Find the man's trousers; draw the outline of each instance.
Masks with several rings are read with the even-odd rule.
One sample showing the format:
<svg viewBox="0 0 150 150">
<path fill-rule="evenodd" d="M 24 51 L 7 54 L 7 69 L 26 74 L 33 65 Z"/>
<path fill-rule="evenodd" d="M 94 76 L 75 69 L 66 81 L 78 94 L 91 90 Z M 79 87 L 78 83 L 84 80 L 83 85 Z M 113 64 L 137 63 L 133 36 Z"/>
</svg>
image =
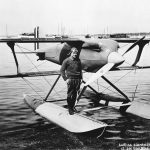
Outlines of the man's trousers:
<svg viewBox="0 0 150 150">
<path fill-rule="evenodd" d="M 74 108 L 77 96 L 78 93 L 80 89 L 81 79 L 69 79 L 68 83 L 67 84 L 68 89 L 67 94 L 67 98 L 68 108 L 73 109 Z"/>
</svg>

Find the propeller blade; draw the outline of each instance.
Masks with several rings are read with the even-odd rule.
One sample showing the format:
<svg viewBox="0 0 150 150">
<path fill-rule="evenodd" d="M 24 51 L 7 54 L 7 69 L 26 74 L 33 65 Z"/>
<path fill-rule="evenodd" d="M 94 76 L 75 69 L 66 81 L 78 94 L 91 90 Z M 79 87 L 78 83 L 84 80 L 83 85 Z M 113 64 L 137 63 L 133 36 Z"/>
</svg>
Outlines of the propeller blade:
<svg viewBox="0 0 150 150">
<path fill-rule="evenodd" d="M 145 37 L 144 35 L 142 38 L 138 40 L 132 45 L 131 45 L 123 55 L 130 51 L 130 50 L 140 43 Z"/>
<path fill-rule="evenodd" d="M 95 73 L 91 76 L 93 77 L 89 77 L 91 78 L 86 82 L 84 86 L 88 86 L 88 85 L 96 80 L 102 76 L 110 70 L 114 65 L 114 63 L 108 63 L 100 69 Z"/>
</svg>

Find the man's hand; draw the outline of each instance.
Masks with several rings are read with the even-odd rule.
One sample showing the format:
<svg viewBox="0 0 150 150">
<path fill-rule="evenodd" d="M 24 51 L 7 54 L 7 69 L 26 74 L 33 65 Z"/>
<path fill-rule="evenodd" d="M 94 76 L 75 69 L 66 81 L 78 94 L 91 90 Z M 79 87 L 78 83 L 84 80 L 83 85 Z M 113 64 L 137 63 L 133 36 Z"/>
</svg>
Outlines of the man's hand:
<svg viewBox="0 0 150 150">
<path fill-rule="evenodd" d="M 68 84 L 69 80 L 68 78 L 66 81 L 67 85 Z"/>
</svg>

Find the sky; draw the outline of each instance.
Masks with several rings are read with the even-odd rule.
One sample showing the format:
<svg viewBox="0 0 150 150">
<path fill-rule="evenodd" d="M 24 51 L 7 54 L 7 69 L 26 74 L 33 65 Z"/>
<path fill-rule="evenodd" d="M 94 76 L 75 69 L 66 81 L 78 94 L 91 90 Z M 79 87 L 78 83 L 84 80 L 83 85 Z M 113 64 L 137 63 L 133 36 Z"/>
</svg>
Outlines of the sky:
<svg viewBox="0 0 150 150">
<path fill-rule="evenodd" d="M 0 0 L 0 35 L 7 35 L 18 34 L 26 32 L 33 32 L 34 26 L 39 26 L 41 33 L 46 34 L 58 34 L 61 32 L 61 28 L 63 28 L 62 32 L 66 34 L 96 34 L 107 33 L 109 34 L 114 33 L 137 32 L 150 32 L 150 0 Z"/>
</svg>

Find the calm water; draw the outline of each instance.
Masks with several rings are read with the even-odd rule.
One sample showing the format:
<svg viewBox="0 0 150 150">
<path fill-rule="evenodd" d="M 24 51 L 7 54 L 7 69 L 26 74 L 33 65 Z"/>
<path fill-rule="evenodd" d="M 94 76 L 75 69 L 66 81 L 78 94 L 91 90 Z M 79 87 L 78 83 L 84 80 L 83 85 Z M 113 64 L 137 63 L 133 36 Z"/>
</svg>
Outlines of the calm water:
<svg viewBox="0 0 150 150">
<path fill-rule="evenodd" d="M 0 149 L 29 149 L 27 148 L 35 149 L 73 149 L 71 148 L 80 149 L 120 149 L 145 148 L 150 147 L 150 120 L 142 118 L 128 114 L 123 116 L 116 111 L 115 109 L 109 108 L 102 109 L 98 111 L 94 111 L 84 114 L 86 115 L 105 122 L 109 125 L 106 129 L 103 135 L 100 136 L 100 131 L 96 131 L 96 135 L 92 133 L 80 135 L 69 133 L 68 131 L 64 130 L 53 124 L 48 122 L 39 116 L 34 114 L 27 106 L 24 102 L 23 97 L 23 92 L 39 98 L 45 97 L 51 86 L 56 78 L 56 76 L 49 77 L 39 77 L 23 79 L 0 79 L 0 133 L 4 136 L 0 140 L 1 140 Z M 143 103 L 150 105 L 150 68 L 145 70 L 130 71 L 112 72 L 109 73 L 105 76 L 114 83 L 132 99 L 136 87 L 137 85 L 137 89 L 134 100 Z M 29 58 L 38 66 L 39 70 L 48 70 L 59 69 L 59 66 L 51 63 L 43 62 L 36 62 L 36 56 L 31 56 L 25 57 L 20 55 L 18 56 L 22 71 L 35 71 L 34 67 L 29 60 Z M 4 45 L 2 45 L 0 50 L 3 49 L 3 51 L 0 51 L 0 74 L 6 74 L 15 73 L 15 66 L 14 61 L 9 49 Z M 62 78 L 58 83 L 48 100 L 56 100 L 61 99 L 66 97 L 66 86 Z M 93 85 L 99 92 L 103 92 L 112 95 L 118 95 L 118 93 L 106 84 L 103 80 L 99 79 L 98 81 L 93 84 Z M 82 99 L 78 104 L 77 109 L 81 109 L 90 107 L 94 104 L 89 100 Z M 60 105 L 66 105 L 66 101 L 55 102 Z M 91 74 L 85 74 L 85 79 L 87 79 Z M 18 146 L 13 146 L 14 142 L 18 144 Z M 110 88 L 106 90 L 107 86 Z M 146 50 L 150 49 L 148 47 Z M 101 137 L 97 138 L 99 136 Z"/>
</svg>

